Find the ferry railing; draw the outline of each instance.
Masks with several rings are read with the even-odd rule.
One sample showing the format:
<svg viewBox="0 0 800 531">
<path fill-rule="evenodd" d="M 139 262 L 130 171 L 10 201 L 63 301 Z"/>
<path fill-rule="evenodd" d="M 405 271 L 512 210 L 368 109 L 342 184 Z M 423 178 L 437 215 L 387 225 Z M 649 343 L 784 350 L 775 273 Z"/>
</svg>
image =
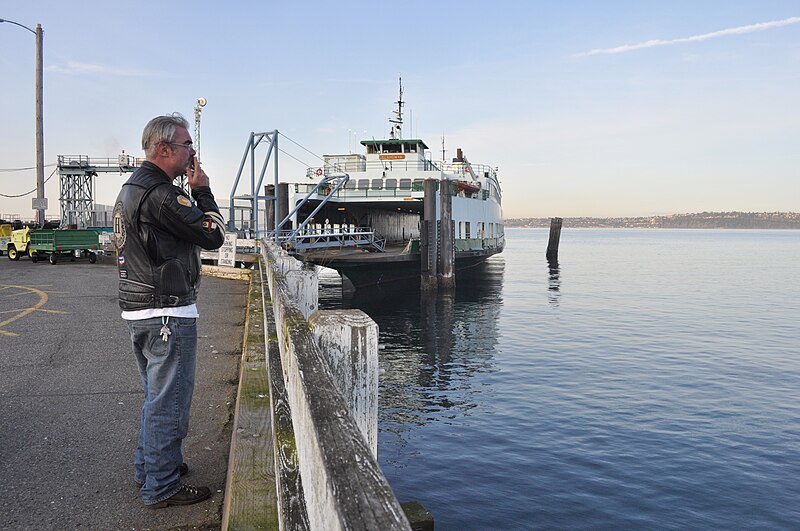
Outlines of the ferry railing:
<svg viewBox="0 0 800 531">
<path fill-rule="evenodd" d="M 307 167 L 306 177 L 310 179 L 318 178 L 324 175 L 340 173 L 353 173 L 371 171 L 439 171 L 451 174 L 462 175 L 468 179 L 472 179 L 466 165 L 462 163 L 433 162 L 427 159 L 416 159 L 412 160 L 361 161 L 339 163 L 327 163 L 322 166 Z M 469 164 L 475 174 L 487 178 L 496 179 L 496 170 L 489 165 L 481 164 Z"/>
<path fill-rule="evenodd" d="M 350 199 L 357 198 L 397 198 L 422 200 L 424 193 L 424 179 L 415 179 L 411 186 L 387 185 L 384 180 L 379 187 L 374 187 L 372 182 L 368 183 L 366 187 L 361 187 L 357 181 L 355 187 L 345 187 L 330 195 L 330 197 Z M 313 197 L 316 185 L 295 183 L 295 193 L 310 193 Z M 472 193 L 463 193 L 463 197 L 485 200 L 489 198 L 490 194 L 489 190 L 480 190 Z M 451 180 L 451 195 L 459 196 L 457 182 Z M 317 191 L 318 196 L 328 196 L 327 192 Z M 356 180 L 352 178 L 351 183 Z"/>
</svg>

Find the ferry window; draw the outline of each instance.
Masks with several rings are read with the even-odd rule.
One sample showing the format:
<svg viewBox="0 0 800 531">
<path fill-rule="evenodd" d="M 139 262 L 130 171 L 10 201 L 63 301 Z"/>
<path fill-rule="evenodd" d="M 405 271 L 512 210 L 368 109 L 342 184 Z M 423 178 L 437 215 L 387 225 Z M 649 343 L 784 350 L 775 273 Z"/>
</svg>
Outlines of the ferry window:
<svg viewBox="0 0 800 531">
<path fill-rule="evenodd" d="M 385 183 L 385 187 L 387 190 L 392 189 L 396 189 L 397 187 L 397 179 L 386 179 Z"/>
<path fill-rule="evenodd" d="M 366 149 L 367 147 L 367 153 L 369 154 L 373 154 L 377 153 L 376 145 L 372 144 L 367 144 Z"/>
<path fill-rule="evenodd" d="M 410 190 L 411 188 L 411 179 L 400 179 L 399 182 L 399 189 L 404 190 Z"/>
<path fill-rule="evenodd" d="M 386 153 L 400 153 L 401 151 L 401 144 L 384 144 L 383 147 L 383 152 Z"/>
<path fill-rule="evenodd" d="M 457 238 L 460 239 L 464 238 L 463 237 L 463 222 L 458 222 L 458 234 Z"/>
<path fill-rule="evenodd" d="M 413 184 L 413 191 L 424 191 L 424 180 L 422 179 L 414 179 Z"/>
<path fill-rule="evenodd" d="M 369 180 L 367 179 L 359 179 L 358 182 L 358 189 L 365 190 L 369 188 Z"/>
<path fill-rule="evenodd" d="M 383 186 L 383 179 L 377 178 L 376 179 L 372 179 L 372 189 L 375 190 L 381 190 Z"/>
<path fill-rule="evenodd" d="M 345 189 L 352 189 L 356 188 L 356 181 L 353 179 L 349 179 L 345 185 Z"/>
<path fill-rule="evenodd" d="M 465 222 L 465 237 L 466 239 L 470 239 L 470 222 Z"/>
<path fill-rule="evenodd" d="M 405 147 L 405 152 L 410 153 L 414 153 L 417 151 L 417 147 L 416 144 L 406 144 Z"/>
</svg>

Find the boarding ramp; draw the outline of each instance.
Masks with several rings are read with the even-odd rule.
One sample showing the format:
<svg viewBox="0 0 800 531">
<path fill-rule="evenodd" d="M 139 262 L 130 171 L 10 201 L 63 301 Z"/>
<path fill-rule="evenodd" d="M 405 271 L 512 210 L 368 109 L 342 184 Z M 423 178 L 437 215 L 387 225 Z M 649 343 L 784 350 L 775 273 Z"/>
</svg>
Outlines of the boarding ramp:
<svg viewBox="0 0 800 531">
<path fill-rule="evenodd" d="M 291 236 L 293 231 L 282 231 L 278 238 L 281 246 L 289 251 L 304 251 L 322 249 L 362 247 L 378 252 L 385 252 L 386 240 L 378 235 L 375 231 L 368 227 L 335 226 L 337 227 L 308 228 Z"/>
</svg>

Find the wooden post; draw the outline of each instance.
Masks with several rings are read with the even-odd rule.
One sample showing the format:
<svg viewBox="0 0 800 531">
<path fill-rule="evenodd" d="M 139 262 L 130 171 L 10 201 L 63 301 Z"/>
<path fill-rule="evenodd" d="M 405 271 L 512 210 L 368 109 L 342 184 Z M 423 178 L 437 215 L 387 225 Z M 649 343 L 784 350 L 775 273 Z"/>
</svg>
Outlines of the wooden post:
<svg viewBox="0 0 800 531">
<path fill-rule="evenodd" d="M 265 195 L 268 197 L 272 197 L 272 199 L 267 199 L 265 203 L 265 213 L 266 229 L 269 231 L 274 230 L 275 226 L 275 208 L 276 204 L 275 197 L 275 185 L 265 185 Z"/>
<path fill-rule="evenodd" d="M 439 182 L 440 186 L 440 210 L 439 245 L 438 286 L 444 289 L 451 289 L 455 287 L 455 257 L 454 234 L 454 226 L 452 218 L 452 186 L 449 180 L 443 179 Z"/>
<path fill-rule="evenodd" d="M 308 269 L 296 269 L 286 273 L 286 283 L 291 299 L 296 305 L 306 320 L 318 309 L 318 297 L 319 293 L 318 284 L 318 276 L 316 270 Z M 283 261 L 294 260 L 293 258 L 285 258 Z"/>
<path fill-rule="evenodd" d="M 562 218 L 554 217 L 556 218 L 551 218 L 551 222 L 548 245 L 546 253 L 546 257 L 548 261 L 558 261 L 558 252 L 562 223 Z"/>
<path fill-rule="evenodd" d="M 320 311 L 310 317 L 309 321 L 321 352 L 328 363 L 334 382 L 348 405 L 351 413 L 373 455 L 377 459 L 378 429 L 378 325 L 361 310 L 338 310 L 336 311 Z"/>
<path fill-rule="evenodd" d="M 421 289 L 423 292 L 430 291 L 435 291 L 437 287 L 437 271 L 438 237 L 436 229 L 436 181 L 432 179 L 426 179 L 424 182 L 424 210 L 422 224 L 420 233 Z"/>
<path fill-rule="evenodd" d="M 289 183 L 279 183 L 278 188 L 276 201 L 278 210 L 278 219 L 283 220 L 289 213 Z M 292 222 L 288 220 L 280 230 L 289 230 L 293 229 Z"/>
<path fill-rule="evenodd" d="M 428 510 L 420 503 L 416 501 L 402 503 L 401 506 L 405 514 L 409 521 L 412 531 L 434 531 L 435 527 L 435 523 L 434 518 Z"/>
</svg>

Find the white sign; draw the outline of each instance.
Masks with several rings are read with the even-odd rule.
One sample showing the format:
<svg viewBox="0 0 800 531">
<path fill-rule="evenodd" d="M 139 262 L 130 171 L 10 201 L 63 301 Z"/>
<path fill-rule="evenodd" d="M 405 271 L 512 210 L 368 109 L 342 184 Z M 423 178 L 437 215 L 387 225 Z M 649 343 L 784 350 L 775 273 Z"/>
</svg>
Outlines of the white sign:
<svg viewBox="0 0 800 531">
<path fill-rule="evenodd" d="M 224 242 L 219 251 L 218 265 L 233 267 L 235 262 L 237 243 L 237 233 L 226 233 Z"/>
<path fill-rule="evenodd" d="M 48 207 L 48 198 L 32 198 L 32 210 L 46 210 Z"/>
</svg>

